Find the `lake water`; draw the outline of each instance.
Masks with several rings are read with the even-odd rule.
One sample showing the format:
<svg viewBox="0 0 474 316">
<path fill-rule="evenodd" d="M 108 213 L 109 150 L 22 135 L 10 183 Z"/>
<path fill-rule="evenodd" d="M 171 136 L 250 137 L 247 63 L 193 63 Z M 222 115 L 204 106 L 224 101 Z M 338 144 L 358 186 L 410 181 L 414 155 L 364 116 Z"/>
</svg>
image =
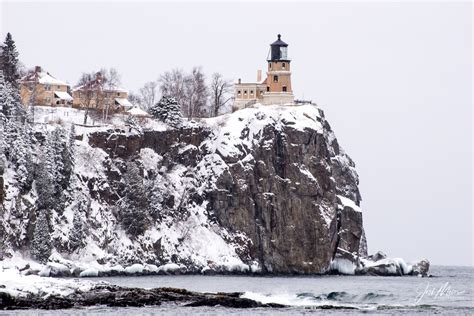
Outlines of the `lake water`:
<svg viewBox="0 0 474 316">
<path fill-rule="evenodd" d="M 95 278 L 123 286 L 151 288 L 156 287 L 174 287 L 203 292 L 246 292 L 243 296 L 264 302 L 273 302 L 292 306 L 287 308 L 271 309 L 262 308 L 256 309 L 232 309 L 217 307 L 182 307 L 172 304 L 155 307 L 135 308 L 119 308 L 97 307 L 70 310 L 50 311 L 31 310 L 27 311 L 3 311 L 0 315 L 112 315 L 116 316 L 129 315 L 285 315 L 317 314 L 347 315 L 359 312 L 371 314 L 435 314 L 470 315 L 474 314 L 474 267 L 451 267 L 433 266 L 430 272 L 436 277 L 428 278 L 410 277 L 332 276 L 296 277 L 258 277 L 236 276 L 156 276 Z M 339 307 L 330 309 L 321 309 L 320 305 Z"/>
</svg>

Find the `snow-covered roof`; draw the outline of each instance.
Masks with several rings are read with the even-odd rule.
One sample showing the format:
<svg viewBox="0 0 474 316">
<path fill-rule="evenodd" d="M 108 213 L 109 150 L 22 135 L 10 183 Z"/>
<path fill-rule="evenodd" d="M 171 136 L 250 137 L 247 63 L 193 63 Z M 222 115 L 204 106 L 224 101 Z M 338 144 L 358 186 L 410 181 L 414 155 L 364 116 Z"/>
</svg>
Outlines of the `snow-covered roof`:
<svg viewBox="0 0 474 316">
<path fill-rule="evenodd" d="M 73 100 L 72 96 L 67 93 L 68 92 L 58 91 L 54 91 L 55 96 L 60 99 L 62 100 L 71 101 Z"/>
<path fill-rule="evenodd" d="M 123 98 L 115 98 L 116 103 L 119 105 L 126 107 L 133 107 L 133 103 L 132 105 L 128 100 L 129 99 Z"/>
<path fill-rule="evenodd" d="M 31 71 L 25 76 L 21 78 L 20 82 L 36 82 L 41 84 L 60 85 L 68 85 L 67 83 L 63 81 L 56 78 L 47 72 L 37 67 L 35 70 Z"/>
<path fill-rule="evenodd" d="M 103 89 L 103 91 L 108 92 L 121 92 L 128 93 L 128 90 L 125 89 L 120 87 L 115 87 L 111 88 L 107 88 Z M 83 90 L 84 86 L 85 85 L 81 85 L 73 88 L 73 91 L 76 91 Z"/>
<path fill-rule="evenodd" d="M 82 90 L 87 89 L 93 90 L 97 89 L 101 91 L 110 92 L 120 92 L 129 93 L 126 89 L 113 85 L 108 84 L 106 79 L 104 78 L 100 72 L 99 72 L 95 74 L 95 77 L 93 77 L 88 81 L 81 85 L 76 86 L 73 90 L 74 91 Z"/>
<path fill-rule="evenodd" d="M 134 116 L 151 116 L 147 112 L 137 107 L 134 107 L 127 111 L 126 112 L 126 113 Z"/>
</svg>

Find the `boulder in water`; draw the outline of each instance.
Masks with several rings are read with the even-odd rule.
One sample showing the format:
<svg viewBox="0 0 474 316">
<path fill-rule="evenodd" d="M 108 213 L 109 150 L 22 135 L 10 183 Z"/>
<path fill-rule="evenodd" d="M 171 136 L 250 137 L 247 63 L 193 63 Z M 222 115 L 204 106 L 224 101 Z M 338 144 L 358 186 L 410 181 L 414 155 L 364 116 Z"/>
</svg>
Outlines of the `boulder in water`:
<svg viewBox="0 0 474 316">
<path fill-rule="evenodd" d="M 409 274 L 411 275 L 415 275 L 424 277 L 429 276 L 428 273 L 430 265 L 430 264 L 429 260 L 425 259 L 423 259 L 418 262 L 412 265 L 412 268 Z"/>
</svg>

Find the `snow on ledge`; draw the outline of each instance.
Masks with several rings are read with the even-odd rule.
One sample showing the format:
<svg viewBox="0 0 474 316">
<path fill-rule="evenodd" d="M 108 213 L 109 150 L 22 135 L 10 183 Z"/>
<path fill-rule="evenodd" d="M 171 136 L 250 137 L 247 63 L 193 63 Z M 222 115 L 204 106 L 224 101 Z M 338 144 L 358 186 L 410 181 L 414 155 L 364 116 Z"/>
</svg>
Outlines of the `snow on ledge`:
<svg viewBox="0 0 474 316">
<path fill-rule="evenodd" d="M 355 211 L 358 212 L 362 212 L 361 208 L 355 204 L 355 202 L 350 199 L 345 197 L 341 195 L 337 195 L 337 199 L 338 198 L 340 202 L 343 207 L 347 207 L 351 208 Z"/>
</svg>

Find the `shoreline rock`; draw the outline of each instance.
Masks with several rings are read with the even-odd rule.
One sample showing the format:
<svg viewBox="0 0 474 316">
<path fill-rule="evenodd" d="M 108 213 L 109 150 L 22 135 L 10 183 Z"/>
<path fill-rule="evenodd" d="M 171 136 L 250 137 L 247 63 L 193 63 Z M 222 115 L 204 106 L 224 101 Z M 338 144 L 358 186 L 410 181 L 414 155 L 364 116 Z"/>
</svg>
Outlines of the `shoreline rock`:
<svg viewBox="0 0 474 316">
<path fill-rule="evenodd" d="M 379 251 L 373 255 L 365 257 L 360 257 L 353 253 L 338 249 L 336 255 L 331 264 L 331 272 L 335 274 L 352 275 L 385 276 L 404 276 L 408 275 L 413 276 L 429 277 L 429 271 L 430 263 L 427 259 L 423 259 L 417 262 L 408 265 L 402 258 L 388 258 L 383 252 Z"/>
<path fill-rule="evenodd" d="M 208 306 L 214 306 L 218 305 L 230 308 L 281 308 L 287 306 L 273 303 L 269 304 L 265 304 L 246 298 L 241 298 L 242 293 L 208 293 L 194 292 L 183 289 L 173 288 L 156 288 L 152 289 L 130 288 L 122 287 L 114 285 L 98 285 L 85 292 L 77 290 L 71 294 L 65 296 L 55 295 L 48 295 L 44 296 L 40 294 L 15 297 L 8 293 L 4 292 L 0 292 L 0 310 L 35 309 L 43 309 L 47 310 L 76 308 L 92 306 L 127 307 L 159 306 L 163 303 L 177 303 L 187 307 Z"/>
</svg>

